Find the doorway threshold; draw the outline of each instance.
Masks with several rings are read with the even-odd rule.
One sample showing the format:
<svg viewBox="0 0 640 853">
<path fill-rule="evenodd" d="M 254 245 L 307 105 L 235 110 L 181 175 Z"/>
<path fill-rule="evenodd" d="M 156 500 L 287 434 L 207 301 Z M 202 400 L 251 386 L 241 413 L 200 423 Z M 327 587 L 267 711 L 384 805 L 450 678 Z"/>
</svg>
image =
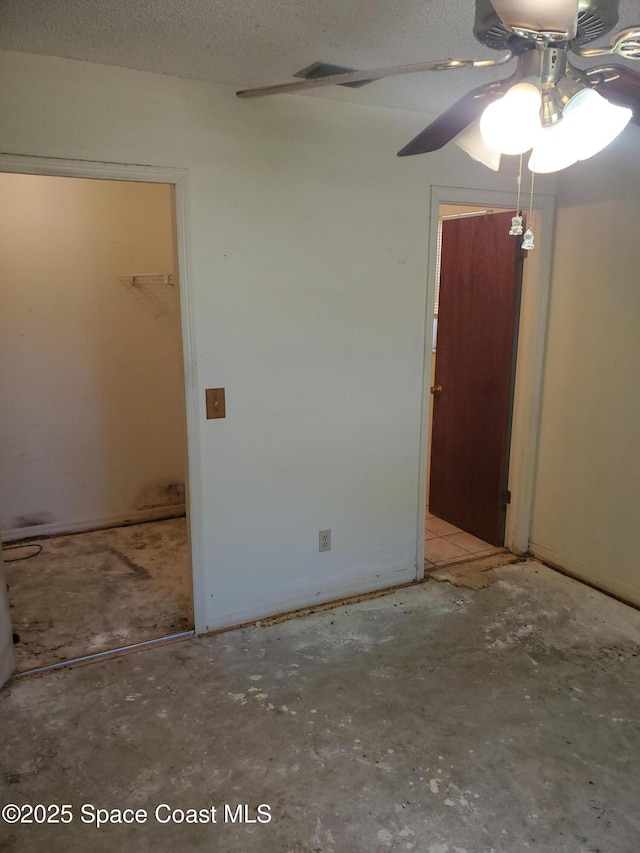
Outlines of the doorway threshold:
<svg viewBox="0 0 640 853">
<path fill-rule="evenodd" d="M 494 570 L 498 569 L 504 566 L 513 565 L 525 562 L 529 558 L 525 556 L 520 556 L 504 549 L 501 552 L 448 564 L 437 568 L 429 574 L 427 578 L 440 582 L 448 582 L 455 586 L 477 590 L 491 585 L 497 578 Z"/>
<path fill-rule="evenodd" d="M 73 666 L 87 664 L 163 645 L 174 643 L 195 636 L 195 630 L 191 630 L 168 635 L 99 652 L 77 657 L 71 659 L 18 672 L 11 676 L 7 683 L 10 684 L 25 679 L 42 675 L 59 670 L 69 668 Z"/>
</svg>

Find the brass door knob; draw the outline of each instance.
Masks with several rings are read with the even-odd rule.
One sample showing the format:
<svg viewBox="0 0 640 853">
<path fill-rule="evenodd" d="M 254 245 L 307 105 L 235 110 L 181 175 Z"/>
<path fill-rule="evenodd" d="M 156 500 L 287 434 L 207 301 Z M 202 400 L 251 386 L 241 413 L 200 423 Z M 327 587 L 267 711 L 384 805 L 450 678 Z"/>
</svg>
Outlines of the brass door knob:
<svg viewBox="0 0 640 853">
<path fill-rule="evenodd" d="M 430 391 L 431 395 L 439 395 L 442 391 L 443 389 L 441 385 L 434 385 L 436 386 L 431 386 Z"/>
</svg>

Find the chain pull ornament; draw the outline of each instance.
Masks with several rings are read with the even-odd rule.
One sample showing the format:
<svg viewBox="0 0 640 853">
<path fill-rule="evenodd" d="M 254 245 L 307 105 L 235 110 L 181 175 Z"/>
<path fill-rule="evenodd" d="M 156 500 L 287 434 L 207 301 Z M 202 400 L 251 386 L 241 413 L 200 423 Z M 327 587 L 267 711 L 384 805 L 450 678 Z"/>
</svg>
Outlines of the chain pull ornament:
<svg viewBox="0 0 640 853">
<path fill-rule="evenodd" d="M 534 241 L 534 235 L 531 229 L 527 228 L 526 233 L 525 231 L 521 248 L 525 250 L 532 250 L 535 248 Z"/>
<path fill-rule="evenodd" d="M 533 203 L 534 187 L 535 173 L 531 172 L 531 181 L 530 200 L 529 211 L 527 219 L 527 226 L 521 246 L 522 250 L 533 250 L 535 247 L 534 243 L 533 222 Z"/>
<path fill-rule="evenodd" d="M 516 206 L 517 214 L 511 219 L 511 227 L 509 231 L 509 235 L 514 236 L 521 236 L 523 233 L 523 221 L 522 212 L 520 206 L 521 185 L 522 175 L 523 156 L 521 153 L 520 160 L 519 173 L 517 179 L 517 202 Z"/>
<path fill-rule="evenodd" d="M 517 215 L 513 217 L 512 216 L 511 227 L 509 231 L 509 235 L 514 236 L 521 236 L 523 233 L 523 219 L 522 215 Z"/>
</svg>

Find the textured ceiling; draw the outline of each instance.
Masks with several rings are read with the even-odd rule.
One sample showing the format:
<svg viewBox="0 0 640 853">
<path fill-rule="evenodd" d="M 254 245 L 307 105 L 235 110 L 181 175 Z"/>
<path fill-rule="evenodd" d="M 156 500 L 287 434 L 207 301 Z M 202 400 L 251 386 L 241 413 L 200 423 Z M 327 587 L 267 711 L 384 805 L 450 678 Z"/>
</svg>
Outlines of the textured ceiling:
<svg viewBox="0 0 640 853">
<path fill-rule="evenodd" d="M 294 73 L 318 60 L 337 65 L 364 69 L 452 57 L 497 57 L 496 53 L 477 43 L 472 34 L 474 0 L 0 0 L 0 48 L 52 55 L 229 84 L 239 88 L 289 81 Z M 331 87 L 303 95 L 408 109 L 433 114 L 442 110 L 471 88 L 489 80 L 508 76 L 512 65 L 503 68 L 447 71 L 388 78 L 359 89 Z M 640 23 L 639 0 L 620 0 L 620 27 Z"/>
</svg>

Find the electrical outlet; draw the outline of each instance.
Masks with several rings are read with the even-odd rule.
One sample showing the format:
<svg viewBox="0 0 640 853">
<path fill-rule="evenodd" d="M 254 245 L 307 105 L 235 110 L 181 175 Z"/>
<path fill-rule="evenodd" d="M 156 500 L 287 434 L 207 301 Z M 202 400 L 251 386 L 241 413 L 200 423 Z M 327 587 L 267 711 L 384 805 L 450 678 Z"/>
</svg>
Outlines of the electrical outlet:
<svg viewBox="0 0 640 853">
<path fill-rule="evenodd" d="M 329 529 L 319 531 L 319 552 L 331 551 L 331 530 Z"/>
</svg>

